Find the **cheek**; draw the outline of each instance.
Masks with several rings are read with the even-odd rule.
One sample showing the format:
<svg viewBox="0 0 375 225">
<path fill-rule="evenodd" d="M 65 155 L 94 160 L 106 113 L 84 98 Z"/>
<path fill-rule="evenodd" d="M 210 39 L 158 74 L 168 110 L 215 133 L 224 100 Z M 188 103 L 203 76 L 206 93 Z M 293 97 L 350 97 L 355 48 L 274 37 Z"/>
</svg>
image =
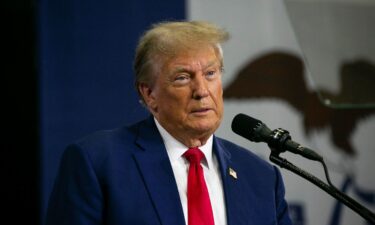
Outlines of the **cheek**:
<svg viewBox="0 0 375 225">
<path fill-rule="evenodd" d="M 162 106 L 166 109 L 164 110 L 170 110 L 176 111 L 184 109 L 187 106 L 188 102 L 187 93 L 183 91 L 174 89 L 172 90 L 168 90 L 161 95 L 159 99 L 159 105 L 164 105 Z"/>
<path fill-rule="evenodd" d="M 220 118 L 222 117 L 224 108 L 223 97 L 223 91 L 221 87 L 222 86 L 218 87 L 215 91 L 216 91 L 214 96 L 214 100 L 217 108 L 217 113 Z"/>
<path fill-rule="evenodd" d="M 220 117 L 223 115 L 224 106 L 223 102 L 223 98 L 221 97 L 216 101 L 218 101 L 217 105 L 218 109 L 217 108 L 218 112 L 218 113 Z"/>
<path fill-rule="evenodd" d="M 214 85 L 213 90 L 212 88 L 213 92 L 213 96 L 214 100 L 216 103 L 216 104 L 220 105 L 221 104 L 222 106 L 223 102 L 223 90 L 221 84 L 217 85 Z"/>
</svg>

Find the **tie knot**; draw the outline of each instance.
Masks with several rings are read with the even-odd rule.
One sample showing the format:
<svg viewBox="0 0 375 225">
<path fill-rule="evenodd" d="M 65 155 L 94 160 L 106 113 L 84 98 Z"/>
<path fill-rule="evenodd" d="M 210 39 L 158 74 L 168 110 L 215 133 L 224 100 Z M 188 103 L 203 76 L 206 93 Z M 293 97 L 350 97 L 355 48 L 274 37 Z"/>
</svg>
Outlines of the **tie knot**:
<svg viewBox="0 0 375 225">
<path fill-rule="evenodd" d="M 182 155 L 191 163 L 197 163 L 199 164 L 204 156 L 204 155 L 200 149 L 196 147 L 192 148 L 190 148 Z"/>
</svg>

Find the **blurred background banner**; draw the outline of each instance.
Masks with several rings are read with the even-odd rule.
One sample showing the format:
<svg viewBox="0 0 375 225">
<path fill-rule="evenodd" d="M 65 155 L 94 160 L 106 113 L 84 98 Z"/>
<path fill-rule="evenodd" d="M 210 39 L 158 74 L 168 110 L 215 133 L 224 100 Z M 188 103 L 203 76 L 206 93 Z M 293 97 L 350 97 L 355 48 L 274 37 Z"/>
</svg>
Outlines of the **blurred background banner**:
<svg viewBox="0 0 375 225">
<path fill-rule="evenodd" d="M 337 0 L 333 1 L 311 0 L 285 0 L 287 12 L 299 43 L 304 53 L 312 79 L 314 80 L 314 88 L 323 103 L 332 107 L 348 108 L 352 107 L 359 108 L 374 108 L 375 104 L 375 93 L 372 88 L 375 86 L 375 45 L 372 43 L 375 38 L 375 29 L 373 25 L 375 21 L 375 0 Z"/>
<path fill-rule="evenodd" d="M 133 85 L 132 61 L 137 40 L 144 30 L 153 23 L 165 20 L 207 20 L 222 26 L 231 33 L 231 39 L 223 46 L 225 73 L 223 77 L 225 108 L 224 121 L 216 134 L 250 149 L 267 161 L 270 151 L 266 145 L 252 143 L 234 134 L 230 127 L 233 117 L 240 112 L 264 121 L 270 128 L 284 128 L 291 133 L 293 140 L 318 151 L 323 156 L 328 165 L 333 183 L 343 191 L 370 209 L 375 210 L 374 145 L 372 141 L 375 132 L 374 95 L 374 43 L 374 17 L 372 1 L 363 1 L 359 4 L 349 1 L 328 1 L 324 4 L 316 1 L 244 0 L 219 0 L 153 1 L 149 0 L 109 1 L 70 0 L 64 1 L 42 0 L 37 3 L 36 22 L 39 101 L 40 149 L 38 162 L 40 166 L 40 215 L 43 222 L 48 199 L 58 167 L 61 154 L 67 145 L 85 135 L 100 129 L 111 129 L 132 123 L 149 115 L 139 103 Z M 288 171 L 281 170 L 285 179 L 286 197 L 290 204 L 291 214 L 295 225 L 342 225 L 367 224 L 363 219 L 312 184 Z M 324 180 L 323 171 L 320 165 L 294 155 L 284 154 L 290 161 Z M 351 93 L 359 90 L 363 92 L 353 98 Z M 339 19 L 342 14 L 349 16 L 344 20 Z M 366 36 L 356 39 L 356 33 Z M 350 40 L 356 40 L 358 44 L 353 44 Z M 355 22 L 365 25 L 360 27 Z"/>
<path fill-rule="evenodd" d="M 374 169 L 375 149 L 372 141 L 375 132 L 374 87 L 375 46 L 372 42 L 375 38 L 374 1 L 355 1 L 271 0 L 208 1 L 190 0 L 188 6 L 188 18 L 213 21 L 224 27 L 232 34 L 232 38 L 224 47 L 224 61 L 225 65 L 224 84 L 225 116 L 217 135 L 227 138 L 253 151 L 268 161 L 270 151 L 266 144 L 252 143 L 230 131 L 231 121 L 236 114 L 243 113 L 261 120 L 271 128 L 284 128 L 290 132 L 293 140 L 318 151 L 324 158 L 328 165 L 333 183 L 344 192 L 371 210 L 375 210 L 375 182 Z M 282 170 L 286 187 L 286 197 L 290 204 L 291 215 L 295 225 L 341 225 L 367 224 L 361 217 L 309 182 L 287 170 Z M 319 164 L 292 154 L 285 153 L 284 157 L 293 163 L 310 172 L 325 181 L 323 170 Z"/>
</svg>

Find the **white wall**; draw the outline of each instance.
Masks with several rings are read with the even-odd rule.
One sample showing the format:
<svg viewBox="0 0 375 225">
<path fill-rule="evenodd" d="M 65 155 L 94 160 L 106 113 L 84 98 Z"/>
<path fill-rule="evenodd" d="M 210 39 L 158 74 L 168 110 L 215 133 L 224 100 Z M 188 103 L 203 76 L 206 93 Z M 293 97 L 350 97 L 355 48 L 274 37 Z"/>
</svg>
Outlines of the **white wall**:
<svg viewBox="0 0 375 225">
<path fill-rule="evenodd" d="M 225 74 L 223 78 L 224 86 L 228 85 L 235 77 L 236 73 L 247 63 L 264 53 L 276 50 L 283 50 L 304 57 L 296 39 L 295 35 L 288 18 L 283 1 L 271 0 L 188 0 L 188 19 L 211 21 L 225 28 L 231 33 L 232 37 L 224 46 L 224 54 Z M 375 167 L 372 162 L 375 158 L 375 153 L 372 140 L 375 132 L 375 115 L 362 120 L 357 126 L 351 141 L 359 154 L 355 159 L 337 151 L 331 141 L 329 127 L 314 132 L 309 136 L 304 135 L 302 122 L 303 116 L 284 102 L 279 100 L 225 100 L 225 115 L 222 125 L 217 132 L 218 136 L 224 137 L 256 152 L 267 160 L 269 153 L 268 147 L 261 143 L 252 143 L 233 133 L 230 127 L 233 117 L 239 113 L 244 113 L 260 119 L 271 128 L 282 127 L 290 132 L 294 140 L 316 150 L 323 155 L 329 167 L 332 180 L 337 186 L 341 185 L 344 177 L 348 174 L 355 174 L 358 187 L 375 192 L 375 176 L 369 171 L 375 171 Z M 309 182 L 286 170 L 282 170 L 286 187 L 286 196 L 289 202 L 303 206 L 305 220 L 303 225 L 328 225 L 335 202 L 333 198 Z M 322 170 L 320 165 L 290 154 L 283 155 L 294 163 L 319 177 L 325 181 Z M 356 224 L 364 224 L 362 218 L 344 206 L 344 213 L 341 224 L 351 225 Z M 312 81 L 306 78 L 309 87 L 313 86 Z M 365 205 L 374 211 L 375 206 Z M 348 195 L 354 194 L 349 190 Z"/>
</svg>

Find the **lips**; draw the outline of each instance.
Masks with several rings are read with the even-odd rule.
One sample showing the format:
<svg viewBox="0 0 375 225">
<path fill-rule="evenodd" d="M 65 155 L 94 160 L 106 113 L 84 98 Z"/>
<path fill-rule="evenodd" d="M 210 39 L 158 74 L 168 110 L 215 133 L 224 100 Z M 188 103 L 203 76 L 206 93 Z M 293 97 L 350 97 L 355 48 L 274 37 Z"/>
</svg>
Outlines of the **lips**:
<svg viewBox="0 0 375 225">
<path fill-rule="evenodd" d="M 195 109 L 190 112 L 194 113 L 203 114 L 210 111 L 211 110 L 213 109 L 209 108 L 197 108 L 199 109 Z"/>
</svg>

